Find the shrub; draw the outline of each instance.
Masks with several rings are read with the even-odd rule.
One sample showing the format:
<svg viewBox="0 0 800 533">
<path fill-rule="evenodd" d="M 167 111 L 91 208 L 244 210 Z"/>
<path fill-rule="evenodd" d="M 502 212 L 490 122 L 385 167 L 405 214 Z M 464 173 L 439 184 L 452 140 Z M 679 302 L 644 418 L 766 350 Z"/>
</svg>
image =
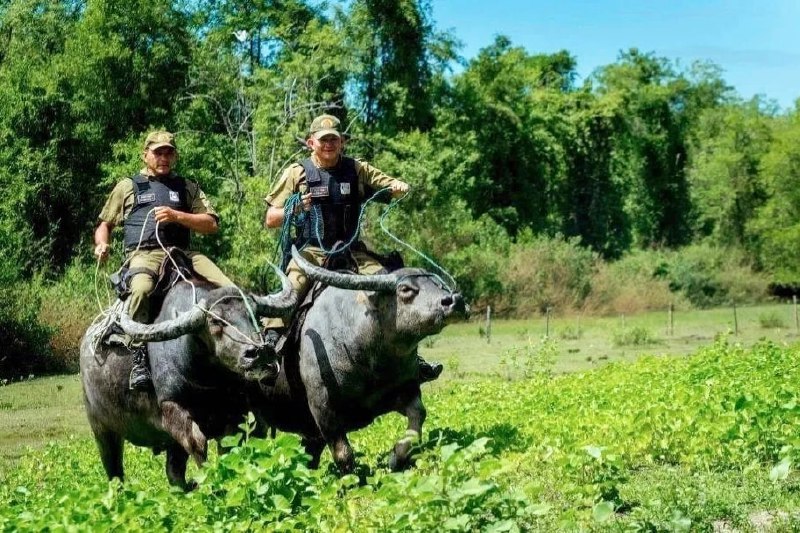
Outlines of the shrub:
<svg viewBox="0 0 800 533">
<path fill-rule="evenodd" d="M 659 342 L 648 329 L 643 327 L 633 327 L 629 328 L 621 328 L 612 332 L 612 343 L 616 346 L 643 346 L 655 344 Z"/>
<path fill-rule="evenodd" d="M 44 283 L 38 289 L 42 295 L 42 304 L 36 317 L 52 331 L 50 343 L 51 355 L 57 367 L 72 371 L 77 370 L 78 364 L 80 341 L 86 329 L 99 312 L 113 302 L 116 296 L 110 288 L 107 278 L 108 273 L 120 262 L 111 257 L 106 268 L 98 270 L 94 265 L 76 260 L 70 265 L 56 282 Z"/>
<path fill-rule="evenodd" d="M 581 308 L 591 289 L 591 277 L 597 268 L 599 257 L 588 249 L 581 247 L 578 239 L 533 237 L 529 234 L 523 234 L 511 248 L 506 266 L 501 272 L 504 293 L 497 303 L 498 313 L 520 316 L 530 316 L 537 313 L 545 313 L 548 308 L 554 308 L 565 311 Z"/>
<path fill-rule="evenodd" d="M 689 305 L 681 295 L 671 292 L 667 281 L 654 276 L 660 262 L 657 254 L 653 252 L 637 252 L 628 255 L 616 262 L 600 264 L 591 280 L 591 291 L 584 303 L 583 310 L 588 313 L 605 315 L 632 314 L 666 308 L 671 304 L 684 308 Z"/>
<path fill-rule="evenodd" d="M 766 300 L 769 280 L 766 275 L 755 273 L 741 251 L 725 248 L 719 248 L 704 244 L 690 246 L 668 254 L 662 270 L 656 274 L 669 281 L 670 288 L 674 291 L 682 293 L 694 306 L 705 308 L 722 305 L 734 301 L 738 303 L 756 303 Z"/>
<path fill-rule="evenodd" d="M 765 329 L 783 329 L 787 327 L 785 322 L 783 318 L 777 312 L 773 311 L 760 314 L 758 318 L 761 327 Z"/>
<path fill-rule="evenodd" d="M 36 289 L 36 285 L 19 282 L 15 287 L 0 289 L 0 345 L 4 348 L 0 359 L 0 378 L 8 378 L 12 379 L 30 375 L 56 372 L 64 369 L 52 361 L 49 343 L 53 330 L 39 321 L 38 312 L 41 301 L 41 295 Z"/>
</svg>

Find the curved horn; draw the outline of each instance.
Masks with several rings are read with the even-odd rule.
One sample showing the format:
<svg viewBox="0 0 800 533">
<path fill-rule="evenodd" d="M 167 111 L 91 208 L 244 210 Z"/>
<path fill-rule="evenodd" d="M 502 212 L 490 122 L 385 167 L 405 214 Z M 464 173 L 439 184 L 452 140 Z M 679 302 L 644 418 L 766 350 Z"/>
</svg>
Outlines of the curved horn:
<svg viewBox="0 0 800 533">
<path fill-rule="evenodd" d="M 127 313 L 121 313 L 119 322 L 122 329 L 136 341 L 149 342 L 156 342 L 174 339 L 191 332 L 198 331 L 205 323 L 205 313 L 203 309 L 206 301 L 201 301 L 198 305 L 171 320 L 149 324 L 143 324 L 132 320 Z"/>
<path fill-rule="evenodd" d="M 265 296 L 260 296 L 252 295 L 257 307 L 256 314 L 267 316 L 288 316 L 293 310 L 297 301 L 297 293 L 293 288 L 289 279 L 281 269 L 275 265 L 270 265 L 281 280 L 281 289 L 279 292 Z"/>
<path fill-rule="evenodd" d="M 362 290 L 387 292 L 394 291 L 397 283 L 397 278 L 394 274 L 378 275 L 369 275 L 345 274 L 325 269 L 312 264 L 304 258 L 302 256 L 294 245 L 292 248 L 292 257 L 309 278 L 335 287 L 352 290 Z"/>
</svg>

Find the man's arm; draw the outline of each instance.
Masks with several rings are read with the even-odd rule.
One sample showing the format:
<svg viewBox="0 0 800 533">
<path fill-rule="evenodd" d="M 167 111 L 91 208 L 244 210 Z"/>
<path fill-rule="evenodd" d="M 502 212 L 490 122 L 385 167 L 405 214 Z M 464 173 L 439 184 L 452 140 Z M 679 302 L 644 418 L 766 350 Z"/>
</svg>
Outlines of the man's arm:
<svg viewBox="0 0 800 533">
<path fill-rule="evenodd" d="M 162 206 L 155 208 L 154 216 L 155 220 L 161 224 L 166 223 L 176 223 L 186 227 L 193 231 L 202 234 L 212 234 L 218 232 L 218 223 L 216 217 L 207 213 L 188 213 L 176 210 L 169 207 Z"/>
<path fill-rule="evenodd" d="M 388 187 L 390 190 L 393 198 L 397 198 L 407 193 L 410 187 L 408 183 L 388 175 L 379 169 L 363 161 L 356 160 L 357 170 L 360 179 L 376 191 Z"/>
<path fill-rule="evenodd" d="M 102 262 L 108 258 L 110 246 L 110 238 L 114 225 L 105 221 L 100 221 L 94 233 L 94 240 L 95 244 L 94 255 Z"/>
<path fill-rule="evenodd" d="M 270 205 L 267 210 L 265 218 L 265 226 L 268 228 L 279 228 L 283 224 L 285 216 L 283 207 L 272 206 Z M 310 192 L 301 196 L 302 209 L 308 212 L 311 208 L 311 193 Z M 299 213 L 300 207 L 299 205 L 295 207 L 295 214 Z"/>
</svg>

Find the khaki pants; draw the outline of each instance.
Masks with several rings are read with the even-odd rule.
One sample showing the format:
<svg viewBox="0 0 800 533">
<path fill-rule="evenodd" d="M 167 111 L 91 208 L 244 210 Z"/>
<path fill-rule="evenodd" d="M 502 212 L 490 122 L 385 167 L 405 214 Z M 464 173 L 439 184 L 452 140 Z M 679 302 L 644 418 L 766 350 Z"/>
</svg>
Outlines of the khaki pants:
<svg viewBox="0 0 800 533">
<path fill-rule="evenodd" d="M 292 286 L 298 294 L 298 305 L 302 302 L 308 291 L 311 285 L 310 281 L 293 259 L 287 264 L 286 273 Z M 359 273 L 365 275 L 373 275 L 380 271 L 383 267 L 373 256 L 361 251 L 352 251 L 352 255 L 358 265 Z M 321 267 L 326 257 L 325 253 L 320 248 L 308 246 L 299 253 L 311 263 Z M 284 319 L 272 317 L 263 320 L 262 322 L 265 328 L 279 329 L 285 327 Z"/>
<path fill-rule="evenodd" d="M 128 298 L 128 312 L 132 319 L 141 323 L 147 323 L 151 320 L 149 304 L 149 297 L 154 288 L 156 280 L 148 273 L 139 273 L 132 276 L 129 282 L 131 293 Z M 233 286 L 234 284 L 212 261 L 202 254 L 197 252 L 184 252 L 192 261 L 192 266 L 196 272 L 218 286 Z M 153 250 L 140 250 L 133 252 L 129 259 L 128 265 L 129 269 L 140 268 L 146 268 L 157 273 L 161 264 L 167 253 L 161 249 Z"/>
</svg>

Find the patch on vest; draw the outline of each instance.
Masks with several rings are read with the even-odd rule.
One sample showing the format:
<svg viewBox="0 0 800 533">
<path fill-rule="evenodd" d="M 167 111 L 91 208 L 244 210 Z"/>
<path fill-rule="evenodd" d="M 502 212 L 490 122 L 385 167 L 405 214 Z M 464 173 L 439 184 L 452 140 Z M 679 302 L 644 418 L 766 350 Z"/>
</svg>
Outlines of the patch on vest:
<svg viewBox="0 0 800 533">
<path fill-rule="evenodd" d="M 170 201 L 175 202 L 180 202 L 179 192 L 175 191 L 169 191 L 169 197 Z"/>
<path fill-rule="evenodd" d="M 156 197 L 155 193 L 149 193 L 145 194 L 142 194 L 137 196 L 137 202 L 138 204 L 142 204 L 149 203 L 155 201 Z"/>
<path fill-rule="evenodd" d="M 322 186 L 318 187 L 310 187 L 310 190 L 312 197 L 325 197 L 329 195 L 329 188 L 326 186 Z"/>
<path fill-rule="evenodd" d="M 340 193 L 343 195 L 349 195 L 351 191 L 351 184 L 349 183 L 341 183 L 340 186 Z"/>
</svg>

